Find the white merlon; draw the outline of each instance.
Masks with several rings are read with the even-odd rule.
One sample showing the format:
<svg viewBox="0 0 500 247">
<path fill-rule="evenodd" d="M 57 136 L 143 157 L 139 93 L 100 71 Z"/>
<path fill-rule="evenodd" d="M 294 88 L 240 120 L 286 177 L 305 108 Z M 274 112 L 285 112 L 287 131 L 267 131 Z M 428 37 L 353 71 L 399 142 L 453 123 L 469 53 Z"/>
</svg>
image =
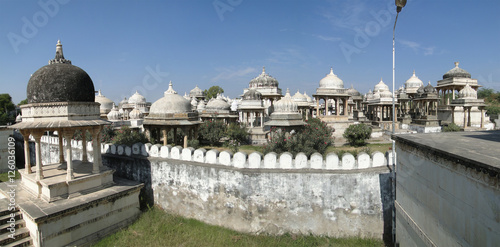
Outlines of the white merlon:
<svg viewBox="0 0 500 247">
<path fill-rule="evenodd" d="M 265 155 L 255 152 L 248 155 L 242 152 L 232 153 L 228 151 L 224 151 L 220 152 L 216 150 L 195 149 L 191 147 L 185 148 L 178 146 L 173 147 L 169 145 L 136 143 L 131 146 L 108 144 L 101 144 L 101 149 L 103 154 L 109 154 L 125 156 L 131 156 L 150 157 L 166 159 L 173 159 L 203 163 L 220 165 L 230 167 L 252 169 L 287 169 L 342 170 L 353 170 L 366 169 L 390 165 L 391 157 L 390 153 L 384 154 L 378 151 L 375 152 L 370 155 L 364 152 L 359 153 L 356 157 L 349 153 L 345 153 L 340 157 L 334 153 L 329 153 L 324 156 L 318 153 L 313 153 L 309 159 L 304 153 L 298 153 L 295 157 L 290 153 L 286 152 L 279 155 L 273 152 L 271 152 Z M 50 143 L 50 145 L 58 145 L 58 137 L 51 137 L 45 136 L 41 138 L 43 143 Z M 82 150 L 83 141 L 78 141 L 72 140 L 73 149 Z M 92 160 L 92 143 L 88 141 L 87 146 L 88 157 Z"/>
</svg>

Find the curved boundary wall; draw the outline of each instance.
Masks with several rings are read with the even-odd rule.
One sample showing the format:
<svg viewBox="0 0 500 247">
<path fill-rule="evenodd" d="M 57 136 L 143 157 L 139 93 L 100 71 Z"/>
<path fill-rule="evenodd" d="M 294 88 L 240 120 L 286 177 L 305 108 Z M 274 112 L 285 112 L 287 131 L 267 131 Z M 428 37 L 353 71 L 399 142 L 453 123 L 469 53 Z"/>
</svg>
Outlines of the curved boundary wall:
<svg viewBox="0 0 500 247">
<path fill-rule="evenodd" d="M 387 157 L 378 151 L 371 155 L 360 153 L 356 158 L 350 154 L 345 154 L 340 158 L 334 153 L 327 154 L 325 158 L 319 154 L 313 154 L 309 159 L 301 152 L 294 157 L 289 153 L 263 155 L 259 153 L 246 154 L 239 152 L 235 154 L 225 151 L 220 151 L 145 144 L 137 143 L 132 146 L 102 144 L 103 164 L 116 169 L 115 175 L 145 183 L 143 195 L 168 212 L 190 218 L 194 218 L 210 224 L 250 233 L 281 234 L 285 233 L 323 235 L 334 237 L 354 236 L 390 239 L 392 199 L 390 172 L 387 165 Z M 45 162 L 55 162 L 58 158 L 57 137 L 42 137 L 42 155 Z M 74 159 L 81 158 L 82 151 L 81 141 L 72 141 Z M 92 148 L 89 143 L 87 150 L 91 161 Z"/>
</svg>

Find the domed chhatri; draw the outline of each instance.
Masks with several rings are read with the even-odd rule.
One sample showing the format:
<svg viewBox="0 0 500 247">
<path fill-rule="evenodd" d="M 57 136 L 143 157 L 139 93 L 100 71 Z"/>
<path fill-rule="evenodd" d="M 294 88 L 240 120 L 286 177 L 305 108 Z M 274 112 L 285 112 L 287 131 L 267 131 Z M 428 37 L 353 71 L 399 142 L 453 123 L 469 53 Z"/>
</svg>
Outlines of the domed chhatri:
<svg viewBox="0 0 500 247">
<path fill-rule="evenodd" d="M 201 99 L 205 99 L 205 94 L 203 90 L 201 90 L 196 84 L 196 87 L 190 91 L 189 96 L 191 98 L 195 98 L 200 100 Z"/>
<path fill-rule="evenodd" d="M 130 119 L 134 120 L 141 119 L 145 116 L 143 114 L 137 107 L 133 109 L 129 114 Z"/>
<path fill-rule="evenodd" d="M 263 67 L 262 73 L 258 76 L 251 80 L 249 84 L 249 88 L 253 88 L 272 87 L 278 87 L 279 85 L 278 81 L 274 78 L 265 72 L 265 67 Z"/>
<path fill-rule="evenodd" d="M 320 80 L 319 87 L 322 88 L 328 88 L 339 89 L 343 89 L 344 87 L 343 81 L 336 75 L 333 72 L 333 68 L 331 68 L 330 73 L 326 75 L 323 79 Z"/>
<path fill-rule="evenodd" d="M 255 89 L 251 89 L 244 93 L 243 97 L 241 98 L 244 100 L 261 100 L 262 96 L 262 94 L 256 90 Z"/>
<path fill-rule="evenodd" d="M 298 105 L 292 98 L 288 89 L 284 97 L 283 97 L 274 104 L 275 111 L 270 115 L 270 121 L 265 123 L 266 126 L 275 127 L 290 127 L 288 128 L 302 126 L 306 123 L 302 119 L 302 115 L 303 114 L 299 113 Z M 288 133 L 291 129 L 285 129 Z"/>
<path fill-rule="evenodd" d="M 459 67 L 459 62 L 455 62 L 455 67 L 447 72 L 443 75 L 443 79 L 452 78 L 471 78 L 471 74 L 465 70 Z"/>
<path fill-rule="evenodd" d="M 466 84 L 466 85 L 463 89 L 459 91 L 459 98 L 462 99 L 477 99 L 477 91 L 472 88 L 469 84 Z"/>
<path fill-rule="evenodd" d="M 187 148 L 188 136 L 194 137 L 194 133 L 197 129 L 200 123 L 198 120 L 198 113 L 192 109 L 190 101 L 179 95 L 174 91 L 171 80 L 168 89 L 164 92 L 164 96 L 152 104 L 149 113 L 145 118 L 143 125 L 146 131 L 146 134 L 150 140 L 152 135 L 156 134 L 155 139 L 158 140 L 162 139 L 164 145 L 167 145 L 167 135 L 170 130 L 174 130 L 174 135 L 175 137 L 178 129 L 182 129 L 184 132 L 184 147 Z M 176 136 L 173 141 L 176 142 Z"/>
<path fill-rule="evenodd" d="M 206 110 L 220 111 L 221 110 L 230 111 L 230 107 L 232 107 L 224 100 L 220 94 L 219 93 L 215 99 L 211 99 L 206 106 Z"/>
<path fill-rule="evenodd" d="M 173 90 L 172 82 L 170 82 L 168 90 L 164 92 L 164 96 L 152 104 L 149 112 L 150 116 L 157 114 L 185 113 L 192 112 L 191 103 L 183 97 L 177 94 L 177 92 Z"/>
<path fill-rule="evenodd" d="M 424 86 L 423 82 L 415 75 L 415 71 L 414 69 L 413 74 L 405 83 L 405 87 L 407 95 L 408 95 L 411 97 L 413 97 L 417 92 L 418 88 L 421 88 L 419 87 Z"/>
<path fill-rule="evenodd" d="M 31 77 L 28 83 L 27 94 L 28 103 L 66 102 L 95 102 L 95 91 L 93 83 L 89 75 L 82 69 L 76 66 L 72 65 L 70 60 L 63 59 L 62 44 L 58 41 L 55 58 L 49 61 L 49 65 L 44 66 L 35 72 Z"/>
<path fill-rule="evenodd" d="M 131 104 L 137 104 L 146 103 L 146 98 L 140 94 L 139 94 L 137 90 L 128 100 L 128 103 Z"/>
<path fill-rule="evenodd" d="M 95 96 L 95 102 L 99 103 L 100 105 L 100 110 L 101 118 L 105 119 L 107 118 L 107 114 L 111 111 L 114 105 L 114 102 L 108 98 L 101 94 L 101 90 L 99 90 L 97 96 Z"/>
<path fill-rule="evenodd" d="M 111 110 L 107 115 L 107 119 L 111 121 L 120 121 L 122 117 L 122 113 L 120 113 L 118 109 L 114 103 L 113 104 L 113 108 Z"/>
</svg>

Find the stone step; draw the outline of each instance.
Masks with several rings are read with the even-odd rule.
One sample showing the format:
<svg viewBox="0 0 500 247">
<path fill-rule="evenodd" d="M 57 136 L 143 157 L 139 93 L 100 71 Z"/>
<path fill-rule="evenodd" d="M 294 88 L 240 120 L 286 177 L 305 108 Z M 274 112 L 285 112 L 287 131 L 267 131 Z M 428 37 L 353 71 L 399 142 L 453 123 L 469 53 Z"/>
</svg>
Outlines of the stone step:
<svg viewBox="0 0 500 247">
<path fill-rule="evenodd" d="M 3 216 L 0 217 L 0 225 L 3 225 L 9 223 L 8 221 L 11 219 L 11 213 L 15 214 L 14 215 L 14 220 L 15 218 L 16 222 L 22 218 L 22 214 L 18 211 L 12 212 L 14 211 L 10 211 L 9 214 L 7 214 Z"/>
<path fill-rule="evenodd" d="M 0 216 L 7 215 L 5 214 L 9 214 L 12 212 L 8 210 L 9 200 L 8 198 L 0 198 Z"/>
<path fill-rule="evenodd" d="M 24 219 L 18 219 L 20 220 L 16 220 L 15 225 L 15 229 L 18 229 L 26 226 L 26 221 L 25 223 Z M 7 224 L 0 225 L 0 234 L 2 234 L 8 232 L 9 232 L 10 223 L 5 223 Z"/>
<path fill-rule="evenodd" d="M 29 231 L 27 228 L 20 228 L 22 229 L 17 229 L 14 234 L 14 238 L 12 238 L 8 235 L 12 234 L 10 232 L 6 233 L 0 235 L 0 246 L 4 246 L 8 244 L 13 243 L 16 241 L 18 241 L 25 238 L 30 238 Z"/>
<path fill-rule="evenodd" d="M 4 245 L 4 247 L 20 247 L 33 246 L 33 242 L 31 237 L 28 234 L 28 237 L 22 239 L 18 239 L 10 244 Z"/>
</svg>

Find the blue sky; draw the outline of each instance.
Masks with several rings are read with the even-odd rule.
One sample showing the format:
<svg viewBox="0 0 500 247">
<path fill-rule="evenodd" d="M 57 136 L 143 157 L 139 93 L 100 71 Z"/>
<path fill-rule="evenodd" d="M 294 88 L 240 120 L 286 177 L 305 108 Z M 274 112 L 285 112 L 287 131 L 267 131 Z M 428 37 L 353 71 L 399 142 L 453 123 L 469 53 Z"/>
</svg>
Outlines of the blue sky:
<svg viewBox="0 0 500 247">
<path fill-rule="evenodd" d="M 392 88 L 392 31 L 395 15 L 394 0 L 333 0 L 329 1 L 311 0 L 307 1 L 281 0 L 174 0 L 170 1 L 48 0 L 33 1 L 19 0 L 0 0 L 0 77 L 1 93 L 10 93 L 15 104 L 26 97 L 26 88 L 30 75 L 54 57 L 57 40 L 62 40 L 65 57 L 86 71 L 92 77 L 96 90 L 101 89 L 103 94 L 116 102 L 131 95 L 138 89 L 151 103 L 162 97 L 171 79 L 176 91 L 182 95 L 197 86 L 205 90 L 213 85 L 220 85 L 230 97 L 240 96 L 250 80 L 260 74 L 263 65 L 269 74 L 277 79 L 281 88 L 313 94 L 324 76 L 328 73 L 331 67 L 344 82 L 345 87 L 353 86 L 364 94 L 382 79 Z M 455 60 L 484 86 L 500 91 L 500 0 L 408 0 L 407 5 L 399 15 L 396 31 L 396 88 L 401 85 L 411 76 L 414 69 L 421 80 L 435 85 L 447 71 L 453 68 Z"/>
</svg>

